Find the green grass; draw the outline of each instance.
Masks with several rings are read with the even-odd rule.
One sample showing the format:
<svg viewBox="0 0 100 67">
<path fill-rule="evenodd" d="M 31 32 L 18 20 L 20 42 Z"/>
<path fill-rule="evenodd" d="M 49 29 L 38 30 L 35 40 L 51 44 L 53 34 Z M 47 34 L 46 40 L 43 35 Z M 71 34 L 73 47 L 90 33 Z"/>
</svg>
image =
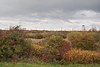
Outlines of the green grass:
<svg viewBox="0 0 100 67">
<path fill-rule="evenodd" d="M 34 64 L 22 63 L 12 64 L 14 63 L 0 63 L 0 67 L 100 67 L 100 64 L 85 64 L 87 65 L 83 64 L 71 64 L 65 65 L 53 64 Z"/>
</svg>

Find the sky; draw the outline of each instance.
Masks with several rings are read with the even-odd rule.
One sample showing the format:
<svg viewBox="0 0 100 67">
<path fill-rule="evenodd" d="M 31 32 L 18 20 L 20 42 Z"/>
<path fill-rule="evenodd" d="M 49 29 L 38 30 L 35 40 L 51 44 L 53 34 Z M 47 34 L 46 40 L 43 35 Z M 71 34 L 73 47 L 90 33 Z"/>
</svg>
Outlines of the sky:
<svg viewBox="0 0 100 67">
<path fill-rule="evenodd" d="M 21 27 L 31 30 L 31 29 L 34 30 L 62 30 L 60 29 L 65 30 L 81 30 L 83 24 L 84 26 L 85 24 L 86 29 L 88 29 L 92 27 L 90 26 L 95 26 L 98 30 L 100 27 L 100 0 L 0 0 L 0 29 L 7 29 L 11 26 L 14 26 L 21 25 Z"/>
</svg>

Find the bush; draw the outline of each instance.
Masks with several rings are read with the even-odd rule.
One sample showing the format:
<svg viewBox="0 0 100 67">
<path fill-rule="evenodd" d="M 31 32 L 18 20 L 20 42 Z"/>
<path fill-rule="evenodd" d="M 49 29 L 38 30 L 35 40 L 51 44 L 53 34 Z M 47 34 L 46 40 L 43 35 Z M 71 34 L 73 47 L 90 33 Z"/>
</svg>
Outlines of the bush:
<svg viewBox="0 0 100 67">
<path fill-rule="evenodd" d="M 86 50 L 96 50 L 96 44 L 95 46 L 96 40 L 92 33 L 84 32 L 72 32 L 68 34 L 68 38 L 71 42 L 72 43 L 72 47 L 76 48 L 80 48 Z"/>
<path fill-rule="evenodd" d="M 46 56 L 44 56 L 46 60 L 47 57 L 48 61 L 53 62 L 55 62 L 60 61 L 64 59 L 64 54 L 66 53 L 63 53 L 70 49 L 70 43 L 64 40 L 63 37 L 62 37 L 58 34 L 56 33 L 50 36 L 50 37 L 46 39 L 46 43 L 44 51 L 44 55 Z"/>
<path fill-rule="evenodd" d="M 27 38 L 40 39 L 44 38 L 44 35 L 41 33 L 37 33 L 27 32 L 25 36 Z"/>
<path fill-rule="evenodd" d="M 48 32 L 44 31 L 40 34 L 45 38 L 46 38 L 50 36 L 51 34 L 51 32 Z"/>
<path fill-rule="evenodd" d="M 39 33 L 37 33 L 33 35 L 33 38 L 37 39 L 41 39 L 45 37 L 41 34 Z"/>
<path fill-rule="evenodd" d="M 72 63 L 86 63 L 84 64 L 93 63 L 100 63 L 100 53 L 99 52 L 91 51 L 84 50 L 78 49 L 71 49 L 70 51 L 66 52 L 66 61 Z"/>
<path fill-rule="evenodd" d="M 33 38 L 33 33 L 29 32 L 27 33 L 26 33 L 25 37 L 28 38 Z"/>
<path fill-rule="evenodd" d="M 96 41 L 95 46 L 96 44 L 96 48 L 99 52 L 100 50 L 100 32 L 94 32 L 93 35 L 95 37 Z"/>
<path fill-rule="evenodd" d="M 21 52 L 26 49 L 27 45 L 28 47 L 28 43 L 25 39 L 24 36 L 25 32 L 23 30 L 19 29 L 18 25 L 17 27 L 12 27 L 14 28 L 8 31 L 1 32 L 0 43 L 0 60 L 6 61 L 9 60 L 18 60 L 20 52 Z"/>
<path fill-rule="evenodd" d="M 44 46 L 42 45 L 34 44 L 33 43 L 31 47 L 33 47 L 34 51 L 34 55 L 40 57 L 42 56 L 42 51 L 44 48 Z"/>
</svg>

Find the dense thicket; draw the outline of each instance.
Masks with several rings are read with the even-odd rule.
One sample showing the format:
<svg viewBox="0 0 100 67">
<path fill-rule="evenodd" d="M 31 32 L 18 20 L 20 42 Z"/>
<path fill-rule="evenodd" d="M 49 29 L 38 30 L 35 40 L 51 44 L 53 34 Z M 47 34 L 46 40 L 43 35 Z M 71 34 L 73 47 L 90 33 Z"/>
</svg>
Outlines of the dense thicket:
<svg viewBox="0 0 100 67">
<path fill-rule="evenodd" d="M 24 35 L 25 37 L 25 32 L 23 30 L 22 31 L 18 25 L 17 27 L 13 27 L 9 30 L 8 31 L 4 31 L 0 32 L 0 62 L 1 60 L 5 61 L 18 60 L 20 56 L 21 51 L 22 52 L 27 48 L 28 44 L 27 40 L 25 40 Z"/>
<path fill-rule="evenodd" d="M 18 26 L 10 28 L 10 30 L 4 31 L 0 31 L 0 61 L 16 61 L 33 62 L 46 62 L 51 63 L 51 62 L 55 63 L 59 63 L 63 64 L 68 63 L 82 63 L 86 64 L 87 63 L 99 63 L 100 61 L 100 32 L 69 32 L 67 35 L 62 33 L 49 33 L 45 32 L 39 33 L 34 33 L 28 32 L 22 29 Z M 29 39 L 38 40 L 43 40 L 37 44 L 32 41 L 32 40 L 30 41 Z"/>
</svg>

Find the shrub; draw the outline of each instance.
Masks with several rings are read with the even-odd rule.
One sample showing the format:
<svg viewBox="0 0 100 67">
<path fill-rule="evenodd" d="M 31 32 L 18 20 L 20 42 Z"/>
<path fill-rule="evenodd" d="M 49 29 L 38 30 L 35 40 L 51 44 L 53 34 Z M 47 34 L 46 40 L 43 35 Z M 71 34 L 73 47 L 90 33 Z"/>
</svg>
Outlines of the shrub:
<svg viewBox="0 0 100 67">
<path fill-rule="evenodd" d="M 59 48 L 60 48 L 63 40 L 62 37 L 58 36 L 60 35 L 55 34 L 53 35 L 51 35 L 50 38 L 49 37 L 46 41 L 46 47 L 48 50 L 48 51 L 52 56 L 52 61 L 59 59 L 56 57 L 60 56 Z"/>
<path fill-rule="evenodd" d="M 39 33 L 37 33 L 33 35 L 33 38 L 37 39 L 41 39 L 45 37 L 41 34 Z"/>
<path fill-rule="evenodd" d="M 62 37 L 58 34 L 56 33 L 50 36 L 50 37 L 46 39 L 46 43 L 44 51 L 45 59 L 46 59 L 47 57 L 48 61 L 53 62 L 62 61 L 60 60 L 64 59 L 64 54 L 66 53 L 63 53 L 70 49 L 70 43 L 64 40 L 63 37 Z"/>
<path fill-rule="evenodd" d="M 99 52 L 100 50 L 100 32 L 94 32 L 93 35 L 95 37 L 96 41 L 95 46 L 96 44 L 96 48 Z"/>
<path fill-rule="evenodd" d="M 42 51 L 44 48 L 44 46 L 42 45 L 32 44 L 31 48 L 32 46 L 34 50 L 34 55 L 40 57 L 42 56 Z"/>
<path fill-rule="evenodd" d="M 96 42 L 100 41 L 100 32 L 90 32 L 91 36 L 93 36 L 95 38 Z"/>
<path fill-rule="evenodd" d="M 72 47 L 76 48 L 80 48 L 86 50 L 96 50 L 96 44 L 95 46 L 96 41 L 95 37 L 91 34 L 93 33 L 83 32 L 72 32 L 68 34 L 68 38 L 71 42 L 72 43 Z"/>
<path fill-rule="evenodd" d="M 40 34 L 45 38 L 46 38 L 50 36 L 52 34 L 49 32 L 44 31 Z"/>
<path fill-rule="evenodd" d="M 18 60 L 20 52 L 22 52 L 25 48 L 26 50 L 27 45 L 28 46 L 27 42 L 24 37 L 25 32 L 23 30 L 19 29 L 18 25 L 17 27 L 14 27 L 8 31 L 1 32 L 2 37 L 1 35 L 0 40 L 0 60 L 5 60 L 3 61 L 12 60 Z"/>
<path fill-rule="evenodd" d="M 66 52 L 66 58 L 67 62 L 74 63 L 86 63 L 84 64 L 93 63 L 100 63 L 100 53 L 99 52 L 91 51 L 84 50 L 78 49 L 71 49 L 70 51 Z"/>
<path fill-rule="evenodd" d="M 25 36 L 27 38 L 40 39 L 44 38 L 44 35 L 41 33 L 37 33 L 27 32 Z"/>
<path fill-rule="evenodd" d="M 28 38 L 33 38 L 33 33 L 29 32 L 27 33 L 26 33 L 25 37 Z"/>
<path fill-rule="evenodd" d="M 42 56 L 44 52 L 43 49 L 44 51 L 44 46 L 43 45 L 33 44 L 29 46 L 21 53 L 22 58 L 21 56 L 21 60 L 26 60 L 26 62 L 36 62 L 34 61 L 38 62 L 36 61 L 42 61 Z"/>
</svg>

